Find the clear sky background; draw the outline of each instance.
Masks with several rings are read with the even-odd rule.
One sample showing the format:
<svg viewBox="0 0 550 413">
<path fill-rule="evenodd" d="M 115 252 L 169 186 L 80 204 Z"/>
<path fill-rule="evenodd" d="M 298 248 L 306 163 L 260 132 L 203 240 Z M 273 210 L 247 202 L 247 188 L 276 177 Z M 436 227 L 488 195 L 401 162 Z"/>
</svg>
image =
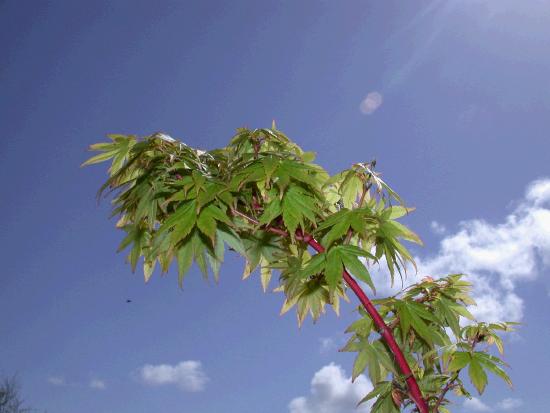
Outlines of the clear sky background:
<svg viewBox="0 0 550 413">
<path fill-rule="evenodd" d="M 279 317 L 282 295 L 262 292 L 257 276 L 241 282 L 242 261 L 228 257 L 219 285 L 204 282 L 196 269 L 187 277 L 184 290 L 179 290 L 174 272 L 145 284 L 141 274 L 133 274 L 116 248 L 122 236 L 109 218 L 109 202 L 96 203 L 95 192 L 106 177 L 106 165 L 80 169 L 89 144 L 104 140 L 107 133 L 150 134 L 160 130 L 193 146 L 208 149 L 225 145 L 237 126 L 270 127 L 272 119 L 305 149 L 317 151 L 318 161 L 333 173 L 359 161 L 377 160 L 378 170 L 416 211 L 406 221 L 423 238 L 426 246 L 414 249 L 423 276 L 465 270 L 479 287 L 477 314 L 492 319 L 523 321 L 523 326 L 507 341 L 504 359 L 512 365 L 513 391 L 493 378 L 484 397 L 456 406 L 456 411 L 545 411 L 550 403 L 547 372 L 550 365 L 550 274 L 550 0 L 308 1 L 87 1 L 0 1 L 0 164 L 1 194 L 0 375 L 18 374 L 27 403 L 50 413 L 221 413 L 345 413 L 368 391 L 368 379 L 349 385 L 353 355 L 336 352 L 346 339 L 342 332 L 354 318 L 354 304 L 298 329 L 294 313 Z"/>
</svg>

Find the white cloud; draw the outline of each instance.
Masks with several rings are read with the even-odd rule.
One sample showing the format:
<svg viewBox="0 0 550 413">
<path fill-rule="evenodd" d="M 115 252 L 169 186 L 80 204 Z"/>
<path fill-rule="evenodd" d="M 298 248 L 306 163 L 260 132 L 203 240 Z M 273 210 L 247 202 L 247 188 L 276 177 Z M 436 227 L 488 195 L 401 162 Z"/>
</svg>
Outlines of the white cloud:
<svg viewBox="0 0 550 413">
<path fill-rule="evenodd" d="M 505 398 L 497 404 L 497 408 L 500 410 L 513 410 L 518 408 L 522 406 L 523 404 L 523 400 L 516 398 Z"/>
<path fill-rule="evenodd" d="M 484 403 L 479 399 L 475 397 L 470 398 L 472 399 L 466 399 L 463 404 L 463 406 L 469 410 L 477 411 L 482 412 L 492 411 L 492 408 L 487 405 Z"/>
<path fill-rule="evenodd" d="M 140 370 L 141 379 L 146 383 L 152 385 L 166 385 L 172 384 L 177 385 L 182 391 L 196 392 L 204 390 L 206 383 L 209 379 L 203 370 L 200 361 L 188 360 L 175 365 L 162 364 L 160 365 L 145 365 Z"/>
<path fill-rule="evenodd" d="M 49 376 L 47 380 L 49 384 L 51 384 L 55 386 L 65 386 L 66 384 L 66 382 L 64 378 L 59 376 Z"/>
<path fill-rule="evenodd" d="M 97 379 L 92 379 L 89 384 L 89 387 L 93 389 L 102 390 L 104 390 L 106 387 L 105 381 Z"/>
<path fill-rule="evenodd" d="M 330 352 L 335 349 L 337 348 L 335 341 L 331 338 L 329 337 L 319 338 L 320 344 L 320 353 L 323 354 Z"/>
<path fill-rule="evenodd" d="M 381 105 L 383 101 L 383 95 L 378 92 L 374 91 L 369 93 L 362 101 L 360 104 L 360 109 L 363 114 L 369 115 L 375 112 Z"/>
<path fill-rule="evenodd" d="M 550 200 L 550 179 L 541 179 L 537 180 L 530 184 L 527 190 L 526 195 L 527 200 L 531 202 L 536 206 L 547 204 Z"/>
<path fill-rule="evenodd" d="M 406 283 L 411 284 L 428 275 L 435 277 L 453 273 L 464 273 L 474 285 L 473 293 L 478 305 L 470 310 L 476 317 L 484 321 L 518 321 L 522 318 L 524 302 L 515 291 L 516 284 L 535 280 L 539 275 L 541 268 L 550 265 L 550 179 L 540 179 L 530 184 L 523 199 L 518 203 L 516 208 L 500 223 L 494 224 L 481 219 L 475 219 L 461 222 L 457 232 L 445 235 L 440 242 L 439 251 L 434 255 L 415 259 L 418 265 L 418 274 L 414 275 L 414 270 L 410 270 Z M 382 263 L 379 271 L 375 271 L 375 282 L 382 294 L 395 292 L 401 288 L 400 283 L 392 289 L 388 284 L 389 278 Z"/>
<path fill-rule="evenodd" d="M 430 227 L 433 232 L 438 235 L 441 235 L 445 233 L 446 231 L 446 227 L 442 224 L 434 220 L 430 223 Z"/>
<path fill-rule="evenodd" d="M 360 413 L 365 413 L 369 412 L 372 405 L 372 401 L 361 404 L 357 409 L 356 404 L 367 394 L 373 389 L 372 384 L 364 375 L 360 375 L 353 384 L 350 377 L 346 377 L 345 371 L 338 365 L 331 363 L 322 368 L 314 374 L 311 383 L 309 395 L 295 398 L 290 402 L 288 406 L 290 413 L 347 413 L 351 412 Z"/>
</svg>

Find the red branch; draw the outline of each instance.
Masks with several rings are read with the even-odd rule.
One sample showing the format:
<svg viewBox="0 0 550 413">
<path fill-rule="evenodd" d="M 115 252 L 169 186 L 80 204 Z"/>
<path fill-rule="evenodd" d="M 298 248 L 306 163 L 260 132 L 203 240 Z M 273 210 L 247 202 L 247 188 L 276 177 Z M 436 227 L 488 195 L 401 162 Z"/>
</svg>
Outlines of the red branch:
<svg viewBox="0 0 550 413">
<path fill-rule="evenodd" d="M 414 376 L 400 348 L 394 338 L 391 330 L 385 323 L 378 311 L 352 276 L 344 269 L 343 274 L 343 278 L 346 283 L 352 290 L 358 298 L 372 319 L 378 331 L 384 339 L 395 357 L 397 365 L 406 379 L 407 384 L 409 388 L 411 397 L 421 413 L 428 413 L 428 405 L 424 399 Z M 325 252 L 325 248 L 313 238 L 306 234 L 301 238 L 306 242 L 319 253 Z"/>
<path fill-rule="evenodd" d="M 423 397 L 417 382 L 400 348 L 396 342 L 391 330 L 385 323 L 383 319 L 375 307 L 362 289 L 345 268 L 343 271 L 343 278 L 346 283 L 353 291 L 372 319 L 378 331 L 386 342 L 394 356 L 397 364 L 402 373 L 405 377 L 410 393 L 412 399 L 416 405 L 420 413 L 429 413 L 428 405 Z M 298 229 L 295 237 L 305 242 L 319 253 L 325 252 L 325 248 L 309 234 L 304 234 Z M 256 225 L 260 225 L 258 221 L 232 208 L 232 213 L 241 217 Z M 279 228 L 267 226 L 264 230 L 283 236 L 288 236 L 287 232 Z"/>
</svg>

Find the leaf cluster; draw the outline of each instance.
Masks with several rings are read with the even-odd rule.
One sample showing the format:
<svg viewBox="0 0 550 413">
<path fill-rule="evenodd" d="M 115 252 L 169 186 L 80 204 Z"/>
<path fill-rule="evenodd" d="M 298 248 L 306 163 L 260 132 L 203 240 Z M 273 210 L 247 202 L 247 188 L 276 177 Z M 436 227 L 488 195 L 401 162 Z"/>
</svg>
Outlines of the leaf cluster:
<svg viewBox="0 0 550 413">
<path fill-rule="evenodd" d="M 477 322 L 466 307 L 475 303 L 469 295 L 471 286 L 459 273 L 435 280 L 428 277 L 404 290 L 401 294 L 376 301 L 381 313 L 405 355 L 414 375 L 419 378 L 418 383 L 431 411 L 449 412 L 448 406 L 451 402 L 448 396 L 451 389 L 456 396 L 472 397 L 464 384 L 465 375 L 480 395 L 484 392 L 488 380 L 487 372 L 494 374 L 511 386 L 511 381 L 503 368 L 507 364 L 490 352 L 490 347 L 494 345 L 502 355 L 503 343 L 499 333 L 511 331 L 515 323 L 489 323 Z M 372 412 L 397 412 L 413 404 L 403 376 L 399 372 L 389 351 L 364 310 L 359 307 L 360 318 L 349 326 L 346 332 L 353 333 L 348 342 L 341 351 L 357 352 L 352 375 L 353 380 L 366 370 L 375 388 L 360 403 L 376 398 Z"/>
<path fill-rule="evenodd" d="M 109 176 L 98 192 L 98 198 L 112 193 L 112 216 L 118 216 L 116 227 L 125 232 L 117 251 L 128 250 L 128 260 L 133 271 L 141 264 L 146 282 L 150 280 L 157 267 L 162 275 L 168 273 L 172 265 L 177 266 L 180 287 L 194 264 L 207 280 L 211 272 L 217 282 L 227 249 L 241 255 L 245 261 L 242 279 L 258 273 L 264 291 L 268 291 L 274 272 L 278 273 L 278 285 L 273 289 L 285 295 L 281 315 L 295 307 L 299 326 L 309 314 L 315 322 L 329 304 L 338 315 L 341 299 L 348 300 L 343 274 L 344 269 L 376 291 L 369 271 L 373 263 L 386 262 L 392 284 L 396 274 L 402 277 L 408 264 L 415 265 L 404 241 L 421 244 L 419 237 L 399 221 L 411 211 L 375 170 L 375 161 L 353 164 L 350 168 L 332 176 L 315 162 L 315 153 L 304 151 L 273 125 L 270 129 L 239 128 L 226 147 L 207 151 L 193 148 L 162 133 L 157 133 L 141 138 L 131 135 L 109 135 L 110 141 L 91 145 L 90 150 L 100 152 L 82 164 L 87 165 L 110 161 Z M 509 381 L 502 369 L 503 362 L 483 350 L 473 350 L 480 343 L 494 344 L 502 351 L 502 341 L 494 331 L 510 328 L 508 324 L 473 324 L 461 328 L 460 318 L 472 319 L 465 305 L 473 304 L 468 294 L 469 286 L 458 274 L 435 281 L 426 280 L 405 290 L 402 295 L 374 301 L 391 328 L 420 382 L 421 388 L 433 408 L 443 410 L 448 402 L 445 394 L 451 388 L 468 396 L 459 373 L 467 366 L 472 383 L 481 392 L 485 387 L 487 370 Z M 397 372 L 394 360 L 364 310 L 359 309 L 362 316 L 347 330 L 353 334 L 345 350 L 358 352 L 353 371 L 354 378 L 367 368 L 375 388 L 364 400 L 375 398 L 374 412 L 395 411 L 411 404 L 404 380 Z M 320 241 L 324 251 L 313 256 L 306 242 L 312 237 Z"/>
<path fill-rule="evenodd" d="M 141 139 L 134 136 L 109 135 L 111 142 L 94 144 L 89 148 L 100 153 L 87 160 L 83 166 L 111 160 L 108 179 L 100 189 L 98 196 L 114 192 L 113 215 L 120 217 L 116 226 L 126 233 L 119 246 L 118 251 L 129 249 L 128 260 L 134 272 L 141 258 L 146 282 L 150 279 L 156 267 L 166 274 L 173 262 L 178 265 L 180 286 L 194 262 L 205 277 L 211 272 L 217 281 L 226 248 L 238 252 L 247 260 L 242 278 L 246 278 L 259 267 L 262 286 L 266 291 L 275 268 L 280 274 L 276 291 L 284 292 L 286 297 L 282 313 L 295 305 L 300 324 L 309 313 L 316 321 L 328 303 L 337 311 L 340 297 L 346 299 L 341 269 L 346 268 L 375 290 L 369 273 L 362 261 L 376 262 L 385 256 L 392 278 L 413 258 L 403 245 L 402 239 L 420 243 L 417 236 L 396 220 L 410 211 L 402 205 L 391 206 L 391 202 L 400 199 L 374 171 L 374 163 L 360 163 L 331 177 L 323 168 L 314 162 L 315 153 L 304 151 L 274 126 L 270 129 L 239 129 L 226 147 L 209 151 L 195 149 L 164 134 L 157 133 Z M 312 258 L 305 243 L 296 235 L 306 233 L 319 237 L 328 251 Z"/>
</svg>

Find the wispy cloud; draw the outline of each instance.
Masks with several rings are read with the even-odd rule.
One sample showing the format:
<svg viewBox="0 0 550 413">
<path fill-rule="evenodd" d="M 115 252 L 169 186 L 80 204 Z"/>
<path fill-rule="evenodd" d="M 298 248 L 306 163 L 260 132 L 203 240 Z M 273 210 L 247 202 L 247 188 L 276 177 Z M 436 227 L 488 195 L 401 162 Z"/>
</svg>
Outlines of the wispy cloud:
<svg viewBox="0 0 550 413">
<path fill-rule="evenodd" d="M 518 408 L 522 406 L 523 405 L 523 401 L 522 399 L 514 398 L 505 398 L 497 404 L 497 408 L 500 410 L 513 410 Z"/>
<path fill-rule="evenodd" d="M 63 376 L 51 376 L 47 378 L 47 382 L 51 385 L 60 387 L 83 388 L 87 387 L 92 389 L 101 390 L 106 389 L 106 383 L 102 380 L 95 378 L 86 383 L 80 382 L 71 381 L 67 381 Z"/>
<path fill-rule="evenodd" d="M 362 413 L 369 413 L 372 402 L 363 403 L 358 409 L 354 406 L 368 393 L 373 389 L 372 384 L 364 375 L 360 375 L 353 384 L 350 377 L 346 377 L 345 371 L 338 365 L 331 363 L 322 368 L 314 374 L 311 382 L 309 395 L 295 398 L 290 402 L 288 406 L 290 413 L 314 413 L 318 412 L 329 413 L 347 413 L 351 412 Z"/>
<path fill-rule="evenodd" d="M 441 239 L 438 253 L 428 257 L 416 258 L 419 271 L 416 275 L 411 270 L 406 281 L 409 285 L 427 275 L 434 277 L 460 272 L 465 273 L 468 279 L 474 283 L 474 297 L 479 304 L 471 310 L 482 321 L 519 321 L 523 315 L 523 301 L 516 291 L 517 283 L 536 280 L 542 267 L 550 265 L 550 179 L 541 179 L 531 183 L 527 188 L 524 197 L 517 203 L 517 207 L 500 223 L 492 224 L 481 218 L 460 222 L 458 231 L 446 235 Z M 394 292 L 402 287 L 389 288 L 387 274 L 383 270 L 376 272 L 376 283 L 382 293 Z"/>
<path fill-rule="evenodd" d="M 463 402 L 463 406 L 470 411 L 486 412 L 491 411 L 492 411 L 492 408 L 487 405 L 479 399 L 475 397 L 470 398 L 472 399 L 467 399 Z"/>
<path fill-rule="evenodd" d="M 89 387 L 93 389 L 102 390 L 106 389 L 106 385 L 104 381 L 102 380 L 96 379 L 92 379 L 89 384 Z"/>
<path fill-rule="evenodd" d="M 175 365 L 162 364 L 160 365 L 145 365 L 140 370 L 140 376 L 144 383 L 151 385 L 177 385 L 182 391 L 196 392 L 204 390 L 206 384 L 209 379 L 203 370 L 202 366 L 200 361 L 190 360 L 183 361 Z"/>
<path fill-rule="evenodd" d="M 487 404 L 478 398 L 472 397 L 471 399 L 467 399 L 463 402 L 463 406 L 470 411 L 486 412 L 497 411 L 504 411 L 515 410 L 523 405 L 523 400 L 516 398 L 506 398 L 497 403 L 494 407 Z"/>
<path fill-rule="evenodd" d="M 64 378 L 60 376 L 49 376 L 47 380 L 48 383 L 55 386 L 64 386 L 67 384 Z"/>
<path fill-rule="evenodd" d="M 337 348 L 337 346 L 333 338 L 328 337 L 324 337 L 319 339 L 320 343 L 320 350 L 319 350 L 321 354 L 325 354 L 328 353 Z"/>
<path fill-rule="evenodd" d="M 361 102 L 359 107 L 361 112 L 364 114 L 369 115 L 373 113 L 382 105 L 383 101 L 383 97 L 381 93 L 374 91 L 368 94 Z"/>
<path fill-rule="evenodd" d="M 446 231 L 446 227 L 442 224 L 436 221 L 432 221 L 430 224 L 430 227 L 433 232 L 438 235 L 441 235 L 445 233 Z"/>
</svg>

